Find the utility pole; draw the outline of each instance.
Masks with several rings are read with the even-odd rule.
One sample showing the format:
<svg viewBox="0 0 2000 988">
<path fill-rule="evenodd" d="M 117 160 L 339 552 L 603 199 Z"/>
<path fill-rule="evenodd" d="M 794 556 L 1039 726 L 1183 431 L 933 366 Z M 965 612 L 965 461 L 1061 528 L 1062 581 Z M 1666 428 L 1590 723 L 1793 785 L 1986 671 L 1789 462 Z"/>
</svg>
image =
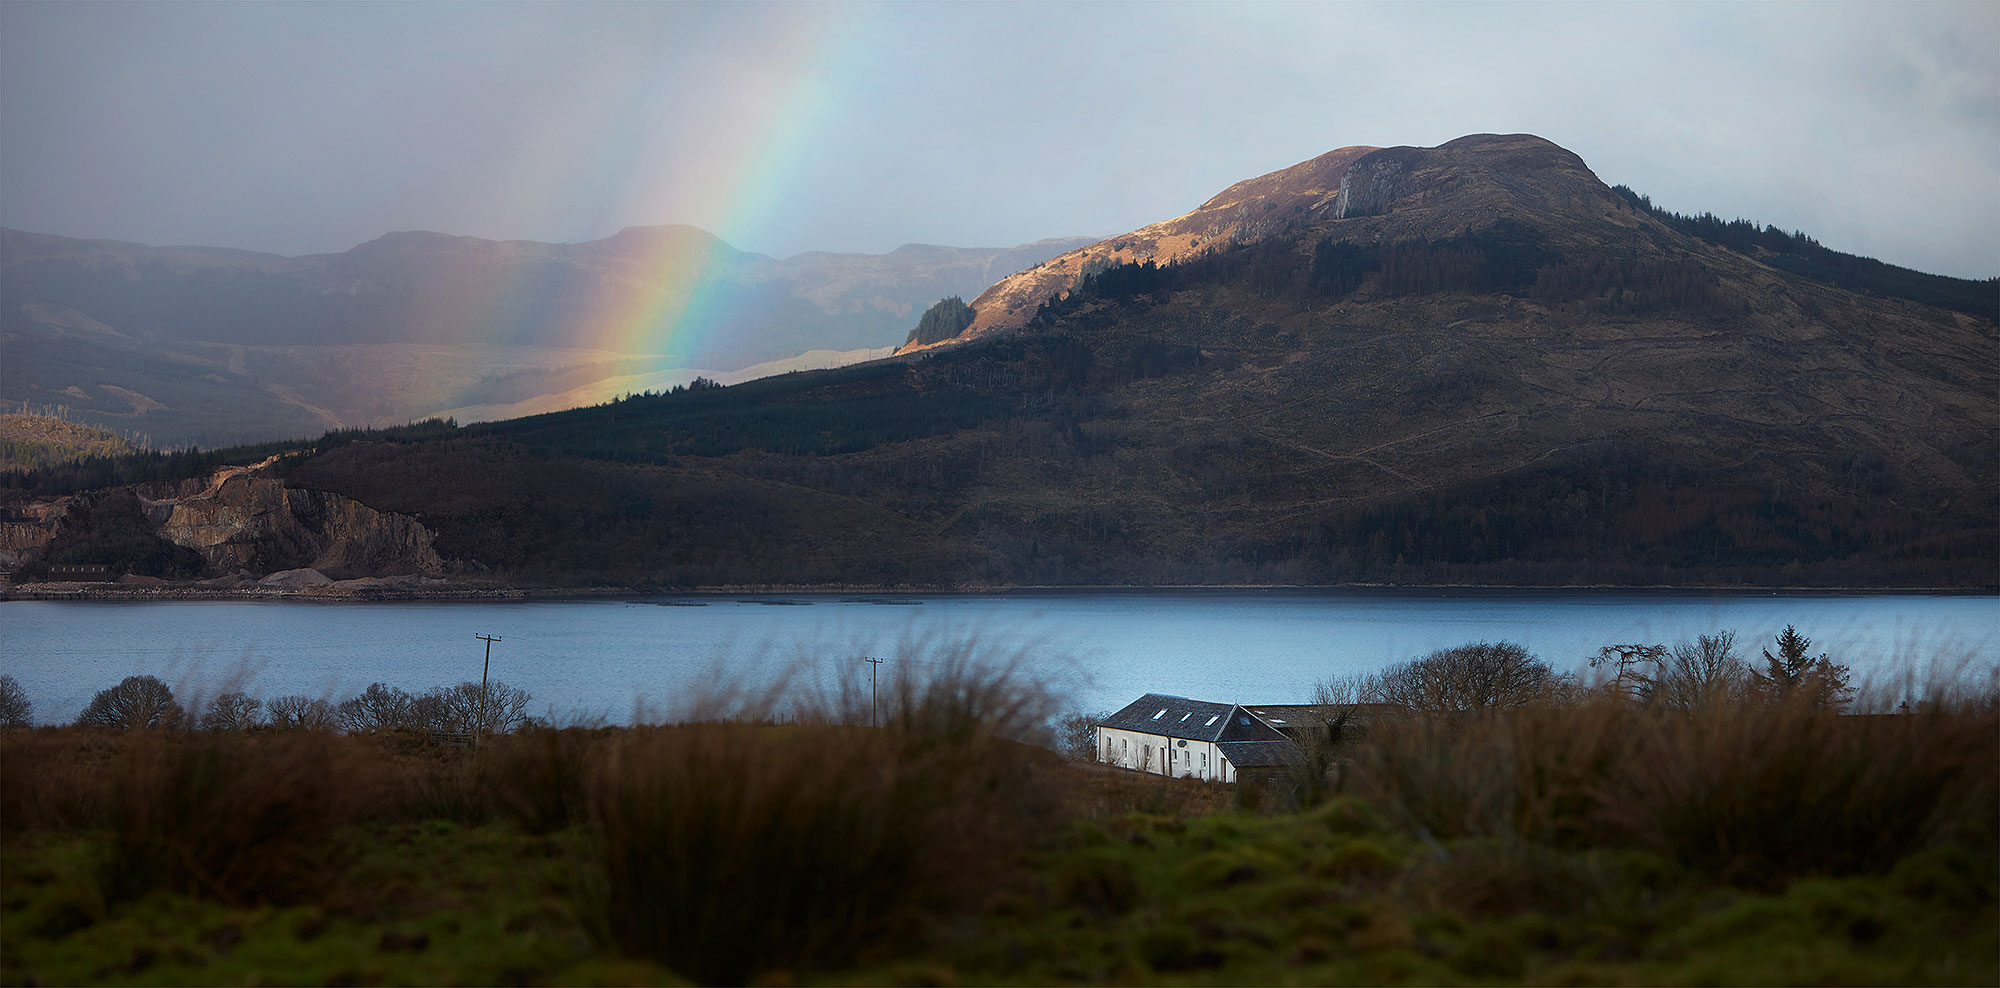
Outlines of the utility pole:
<svg viewBox="0 0 2000 988">
<path fill-rule="evenodd" d="M 877 709 L 876 696 L 877 674 L 880 664 L 885 661 L 879 658 L 865 657 L 863 660 L 871 664 L 871 728 L 877 727 Z"/>
<path fill-rule="evenodd" d="M 498 636 L 478 635 L 474 637 L 485 642 L 485 658 L 482 668 L 482 678 L 480 694 L 479 725 L 478 733 L 482 734 L 486 732 L 486 720 L 488 716 L 487 695 L 487 684 L 490 665 L 491 645 L 503 639 Z"/>
</svg>

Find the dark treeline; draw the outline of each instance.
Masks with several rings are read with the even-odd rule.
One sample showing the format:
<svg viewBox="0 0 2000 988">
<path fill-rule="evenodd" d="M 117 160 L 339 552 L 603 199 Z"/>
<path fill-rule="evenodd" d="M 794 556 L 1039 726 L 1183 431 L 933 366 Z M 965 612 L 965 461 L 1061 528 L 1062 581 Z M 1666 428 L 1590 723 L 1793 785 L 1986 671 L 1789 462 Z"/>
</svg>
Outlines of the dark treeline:
<svg viewBox="0 0 2000 988">
<path fill-rule="evenodd" d="M 1644 582 L 1646 573 L 1727 574 L 1744 581 L 1781 584 L 1865 582 L 1871 574 L 1917 580 L 1972 570 L 1990 551 L 1981 534 L 1935 524 L 1920 513 L 1849 495 L 1786 496 L 1731 479 L 1672 466 L 1641 445 L 1606 443 L 1571 451 L 1550 463 L 1451 490 L 1436 491 L 1358 509 L 1327 519 L 1304 545 L 1285 547 L 1311 560 L 1311 581 L 1451 582 L 1458 579 L 1491 580 L 1506 573 L 1525 582 Z M 1885 556 L 1890 545 L 1907 548 Z"/>
<path fill-rule="evenodd" d="M 1826 248 L 1801 230 L 1788 233 L 1772 225 L 1761 225 L 1742 218 L 1726 221 L 1710 212 L 1687 216 L 1658 207 L 1649 197 L 1620 184 L 1611 189 L 1636 208 L 1678 231 L 1753 257 L 1780 269 L 1844 289 L 1904 299 L 2000 321 L 2000 278 L 1976 280 L 1929 274 Z"/>
<path fill-rule="evenodd" d="M 402 426 L 331 430 L 316 440 L 289 440 L 218 448 L 163 451 L 143 450 L 109 456 L 96 456 L 24 470 L 0 471 L 0 502 L 13 497 L 55 497 L 119 486 L 170 483 L 206 476 L 221 468 L 254 464 L 272 456 L 333 449 L 349 443 L 366 441 L 411 442 L 447 436 L 459 429 L 454 419 L 428 419 Z"/>
<path fill-rule="evenodd" d="M 119 455 L 88 457 L 67 463 L 51 464 L 18 471 L 0 471 L 0 498 L 64 496 L 82 491 L 135 484 L 177 481 L 204 475 L 220 467 L 255 462 L 274 453 L 296 449 L 298 442 L 239 447 L 217 450 L 141 451 Z"/>
</svg>

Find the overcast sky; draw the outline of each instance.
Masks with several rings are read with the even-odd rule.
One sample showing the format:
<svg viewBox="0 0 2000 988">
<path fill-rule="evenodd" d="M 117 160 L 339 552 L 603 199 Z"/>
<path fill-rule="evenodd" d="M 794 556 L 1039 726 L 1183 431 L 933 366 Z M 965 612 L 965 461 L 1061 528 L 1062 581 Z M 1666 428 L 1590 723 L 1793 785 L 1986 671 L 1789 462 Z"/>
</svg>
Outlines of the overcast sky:
<svg viewBox="0 0 2000 988">
<path fill-rule="evenodd" d="M 1186 211 L 1229 184 L 1345 145 L 1432 145 L 1475 132 L 1534 132 L 1577 152 L 1606 183 L 1625 183 L 1680 212 L 1707 210 L 1805 230 L 1827 245 L 1930 271 L 1979 278 L 2000 272 L 2000 4 L 1768 5 L 898 4 L 894 5 L 38 3 L 0 1 L 0 226 L 73 236 L 236 247 L 292 254 L 343 250 L 391 230 L 422 229 L 501 239 L 584 240 L 639 224 L 695 223 L 746 249 L 781 256 L 813 249 L 882 252 L 909 241 L 991 247 L 1062 235 L 1118 233 Z"/>
</svg>

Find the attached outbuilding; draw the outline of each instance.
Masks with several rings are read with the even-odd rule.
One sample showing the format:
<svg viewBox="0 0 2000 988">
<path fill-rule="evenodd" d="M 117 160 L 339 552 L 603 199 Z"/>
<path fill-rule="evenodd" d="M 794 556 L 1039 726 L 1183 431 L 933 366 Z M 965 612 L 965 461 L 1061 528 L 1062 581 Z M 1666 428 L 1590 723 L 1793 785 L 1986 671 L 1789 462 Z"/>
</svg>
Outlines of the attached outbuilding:
<svg viewBox="0 0 2000 988">
<path fill-rule="evenodd" d="M 1296 745 L 1287 735 L 1239 704 L 1213 702 L 1149 693 L 1099 723 L 1095 731 L 1099 762 L 1129 769 L 1176 778 L 1192 778 L 1232 783 L 1243 773 L 1276 769 L 1296 759 Z"/>
</svg>

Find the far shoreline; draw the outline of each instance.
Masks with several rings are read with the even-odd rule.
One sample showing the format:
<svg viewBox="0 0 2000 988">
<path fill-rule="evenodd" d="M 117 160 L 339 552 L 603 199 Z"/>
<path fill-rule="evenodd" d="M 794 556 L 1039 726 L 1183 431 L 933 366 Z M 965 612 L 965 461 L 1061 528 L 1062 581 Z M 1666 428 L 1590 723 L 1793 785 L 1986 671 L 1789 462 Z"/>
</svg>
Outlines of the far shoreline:
<svg viewBox="0 0 2000 988">
<path fill-rule="evenodd" d="M 135 603 L 245 602 L 344 604 L 395 603 L 495 603 L 724 598 L 738 597 L 777 598 L 787 596 L 829 598 L 888 597 L 1270 595 L 1312 597 L 1435 597 L 1439 596 L 1494 597 L 1545 595 L 1672 597 L 1677 596 L 1820 596 L 1853 597 L 1904 596 L 2000 597 L 2000 587 L 1763 586 L 1725 585 L 1507 585 L 1467 584 L 1196 585 L 978 586 L 758 585 L 685 588 L 630 586 L 605 587 L 456 585 L 446 586 L 345 588 L 321 586 L 298 588 L 261 587 L 221 588 L 192 585 L 130 585 L 95 583 L 36 583 L 0 588 L 0 603 L 28 601 Z"/>
</svg>

